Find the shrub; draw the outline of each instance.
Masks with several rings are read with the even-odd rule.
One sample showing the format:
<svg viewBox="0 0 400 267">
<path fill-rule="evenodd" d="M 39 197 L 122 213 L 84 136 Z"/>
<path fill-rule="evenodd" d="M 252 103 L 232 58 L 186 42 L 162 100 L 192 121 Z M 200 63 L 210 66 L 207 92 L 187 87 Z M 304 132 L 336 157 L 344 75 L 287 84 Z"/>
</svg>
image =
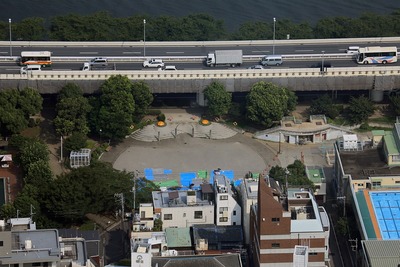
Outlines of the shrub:
<svg viewBox="0 0 400 267">
<path fill-rule="evenodd" d="M 150 115 L 157 116 L 161 114 L 161 110 L 151 109 L 153 110 L 148 110 L 147 114 Z"/>
<path fill-rule="evenodd" d="M 157 120 L 160 121 L 161 121 L 165 122 L 166 118 L 165 114 L 164 113 L 160 113 L 157 117 Z"/>
</svg>

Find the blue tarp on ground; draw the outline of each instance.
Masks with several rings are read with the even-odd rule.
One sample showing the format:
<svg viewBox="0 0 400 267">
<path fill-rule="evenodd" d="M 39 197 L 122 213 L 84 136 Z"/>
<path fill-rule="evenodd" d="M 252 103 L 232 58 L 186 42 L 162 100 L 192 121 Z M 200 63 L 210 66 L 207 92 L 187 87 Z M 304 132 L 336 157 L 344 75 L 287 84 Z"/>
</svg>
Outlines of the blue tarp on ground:
<svg viewBox="0 0 400 267">
<path fill-rule="evenodd" d="M 220 174 L 225 176 L 226 177 L 231 181 L 234 179 L 234 171 L 232 170 L 219 170 Z M 214 170 L 211 170 L 210 173 L 210 184 L 213 184 L 214 177 L 215 173 L 214 175 Z"/>
<path fill-rule="evenodd" d="M 170 169 L 164 169 L 164 174 L 168 175 L 171 174 L 172 174 L 172 170 Z"/>
<path fill-rule="evenodd" d="M 234 182 L 234 186 L 237 187 L 241 185 L 242 181 L 242 179 L 240 179 L 235 181 Z"/>
<path fill-rule="evenodd" d="M 181 186 L 185 186 L 189 187 L 192 182 L 192 180 L 196 178 L 196 173 L 194 172 L 189 172 L 187 173 L 180 173 L 180 178 Z"/>
<path fill-rule="evenodd" d="M 145 168 L 144 171 L 145 178 L 148 180 L 154 180 L 153 169 L 149 168 Z"/>
</svg>

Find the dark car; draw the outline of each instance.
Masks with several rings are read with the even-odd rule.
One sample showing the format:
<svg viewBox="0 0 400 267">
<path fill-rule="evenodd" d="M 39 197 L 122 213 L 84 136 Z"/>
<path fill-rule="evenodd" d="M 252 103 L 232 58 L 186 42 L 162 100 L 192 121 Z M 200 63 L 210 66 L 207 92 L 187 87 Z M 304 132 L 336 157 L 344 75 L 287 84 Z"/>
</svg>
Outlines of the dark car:
<svg viewBox="0 0 400 267">
<path fill-rule="evenodd" d="M 327 61 L 323 63 L 323 67 L 322 64 L 322 62 L 318 62 L 311 65 L 310 67 L 313 68 L 319 68 L 321 72 L 322 70 L 323 72 L 322 67 L 325 69 L 327 68 L 334 67 L 331 64 L 331 62 Z"/>
</svg>

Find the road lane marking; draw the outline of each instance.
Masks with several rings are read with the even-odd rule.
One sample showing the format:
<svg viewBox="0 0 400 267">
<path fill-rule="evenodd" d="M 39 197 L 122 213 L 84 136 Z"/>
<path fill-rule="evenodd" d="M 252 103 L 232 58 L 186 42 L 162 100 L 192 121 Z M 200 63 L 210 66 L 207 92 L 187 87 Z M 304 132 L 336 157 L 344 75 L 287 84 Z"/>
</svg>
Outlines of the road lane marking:
<svg viewBox="0 0 400 267">
<path fill-rule="evenodd" d="M 123 54 L 141 54 L 141 52 L 123 52 Z"/>
<path fill-rule="evenodd" d="M 269 50 L 263 51 L 258 50 L 256 51 L 250 51 L 253 53 L 261 53 L 259 52 L 264 53 L 269 53 L 270 51 Z"/>
<path fill-rule="evenodd" d="M 98 52 L 80 52 L 80 54 L 98 54 Z"/>
<path fill-rule="evenodd" d="M 182 54 L 185 52 L 165 52 L 168 54 Z"/>
<path fill-rule="evenodd" d="M 315 50 L 295 50 L 295 52 L 312 52 Z"/>
</svg>

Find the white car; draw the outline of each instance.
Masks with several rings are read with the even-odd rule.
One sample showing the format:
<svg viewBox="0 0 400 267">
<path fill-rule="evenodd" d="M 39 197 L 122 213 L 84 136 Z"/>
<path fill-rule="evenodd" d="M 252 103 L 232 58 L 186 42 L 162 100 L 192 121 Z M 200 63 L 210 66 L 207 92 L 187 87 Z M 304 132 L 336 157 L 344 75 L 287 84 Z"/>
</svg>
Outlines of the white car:
<svg viewBox="0 0 400 267">
<path fill-rule="evenodd" d="M 263 69 L 265 68 L 261 65 L 254 65 L 250 67 L 247 68 L 250 69 Z"/>
<path fill-rule="evenodd" d="M 157 70 L 162 71 L 175 71 L 177 70 L 175 66 L 171 65 L 168 65 L 163 68 L 161 67 Z"/>
<path fill-rule="evenodd" d="M 156 59 L 152 58 L 154 59 L 147 60 L 143 62 L 143 67 L 148 68 L 148 67 L 153 68 L 160 68 L 164 67 L 164 62 L 160 59 Z"/>
</svg>

